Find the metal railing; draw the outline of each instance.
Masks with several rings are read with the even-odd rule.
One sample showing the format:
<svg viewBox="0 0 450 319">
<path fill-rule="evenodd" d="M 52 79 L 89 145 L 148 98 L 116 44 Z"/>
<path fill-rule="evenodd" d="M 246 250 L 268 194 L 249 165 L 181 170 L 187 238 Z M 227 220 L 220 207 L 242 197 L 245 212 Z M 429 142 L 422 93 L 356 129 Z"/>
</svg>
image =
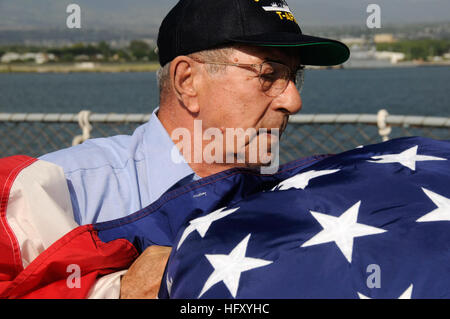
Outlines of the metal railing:
<svg viewBox="0 0 450 319">
<path fill-rule="evenodd" d="M 281 140 L 280 151 L 280 159 L 282 163 L 302 157 L 315 154 L 336 153 L 352 149 L 358 146 L 376 143 L 392 138 L 408 136 L 423 136 L 438 139 L 450 139 L 450 118 L 395 115 L 389 115 L 386 110 L 381 110 L 376 114 L 308 114 L 291 116 L 290 122 Z M 36 157 L 57 150 L 81 143 L 87 139 L 123 134 L 131 135 L 136 128 L 150 119 L 151 114 L 96 114 L 89 111 L 82 111 L 77 114 L 6 113 L 0 113 L 0 157 L 23 154 Z"/>
</svg>

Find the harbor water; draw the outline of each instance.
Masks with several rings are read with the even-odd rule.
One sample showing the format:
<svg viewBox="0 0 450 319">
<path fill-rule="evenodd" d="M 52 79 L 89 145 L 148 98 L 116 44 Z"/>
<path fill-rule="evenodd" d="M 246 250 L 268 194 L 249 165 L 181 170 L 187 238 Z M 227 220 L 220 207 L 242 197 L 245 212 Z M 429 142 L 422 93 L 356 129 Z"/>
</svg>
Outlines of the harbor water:
<svg viewBox="0 0 450 319">
<path fill-rule="evenodd" d="M 351 69 L 329 70 L 307 70 L 304 89 L 302 93 L 303 107 L 301 114 L 321 113 L 374 113 L 383 108 L 394 114 L 450 117 L 450 67 L 410 67 L 401 68 Z M 146 73 L 69 73 L 65 74 L 49 73 L 40 74 L 32 73 L 22 73 L 0 74 L 0 113 L 77 113 L 84 108 L 97 113 L 149 113 L 159 104 L 157 83 L 155 73 Z"/>
</svg>

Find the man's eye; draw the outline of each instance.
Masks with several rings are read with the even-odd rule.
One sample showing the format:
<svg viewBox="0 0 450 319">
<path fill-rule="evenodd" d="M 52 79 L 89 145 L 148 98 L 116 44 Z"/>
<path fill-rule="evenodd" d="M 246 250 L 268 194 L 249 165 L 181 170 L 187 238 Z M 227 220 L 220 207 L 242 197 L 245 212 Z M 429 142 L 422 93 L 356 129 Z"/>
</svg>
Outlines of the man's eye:
<svg viewBox="0 0 450 319">
<path fill-rule="evenodd" d="M 276 78 L 276 74 L 274 73 L 264 73 L 266 74 L 261 74 L 261 78 L 265 80 L 269 80 L 267 81 L 274 80 Z"/>
</svg>

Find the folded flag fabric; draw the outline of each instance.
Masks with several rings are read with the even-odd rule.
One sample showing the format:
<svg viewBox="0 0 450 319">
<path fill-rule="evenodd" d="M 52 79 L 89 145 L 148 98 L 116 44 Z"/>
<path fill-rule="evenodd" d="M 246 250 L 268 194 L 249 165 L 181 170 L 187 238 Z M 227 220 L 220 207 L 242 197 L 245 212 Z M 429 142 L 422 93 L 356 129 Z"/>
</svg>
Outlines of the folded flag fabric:
<svg viewBox="0 0 450 319">
<path fill-rule="evenodd" d="M 173 246 L 172 252 L 163 277 L 159 298 L 450 298 L 450 162 L 450 142 L 415 137 L 398 139 L 379 144 L 362 147 L 337 155 L 315 156 L 285 164 L 275 175 L 262 175 L 255 171 L 243 169 L 231 169 L 167 192 L 159 200 L 142 210 L 120 219 L 98 224 L 79 226 L 73 222 L 69 195 L 62 170 L 51 164 L 26 157 L 14 157 L 0 160 L 1 221 L 0 298 L 118 298 L 120 288 L 120 277 L 143 250 L 152 245 Z M 73 277 L 73 269 L 78 269 L 77 278 Z"/>
<path fill-rule="evenodd" d="M 361 148 L 323 159 L 306 168 L 289 170 L 289 177 L 270 188 L 237 201 L 224 202 L 219 208 L 208 212 L 194 211 L 178 233 L 163 281 L 160 298 L 185 298 L 450 298 L 450 142 L 418 138 L 406 138 Z M 203 190 L 207 201 L 208 190 Z"/>
<path fill-rule="evenodd" d="M 24 156 L 15 156 L 0 160 L 0 298 L 44 298 L 48 299 L 59 298 L 118 298 L 120 290 L 120 276 L 138 256 L 135 247 L 125 240 L 120 239 L 106 243 L 101 241 L 92 225 L 79 226 L 74 222 L 72 208 L 67 183 L 61 168 L 49 163 Z"/>
</svg>

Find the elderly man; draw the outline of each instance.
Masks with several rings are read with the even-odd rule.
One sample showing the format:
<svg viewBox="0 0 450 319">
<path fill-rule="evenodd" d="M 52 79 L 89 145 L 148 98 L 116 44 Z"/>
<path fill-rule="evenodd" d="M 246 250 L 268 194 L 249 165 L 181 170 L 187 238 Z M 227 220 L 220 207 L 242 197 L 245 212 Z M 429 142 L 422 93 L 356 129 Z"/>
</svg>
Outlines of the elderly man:
<svg viewBox="0 0 450 319">
<path fill-rule="evenodd" d="M 302 84 L 303 65 L 336 65 L 345 62 L 349 56 L 349 49 L 338 41 L 303 35 L 286 1 L 250 0 L 181 0 L 163 20 L 158 37 L 159 60 L 162 67 L 159 73 L 160 91 L 160 106 L 153 113 L 149 122 L 138 128 L 132 136 L 120 136 L 90 140 L 78 146 L 46 155 L 40 158 L 63 167 L 69 187 L 75 219 L 80 225 L 116 219 L 140 210 L 156 200 L 169 189 L 236 166 L 260 166 L 262 159 L 249 163 L 249 150 L 263 138 L 268 139 L 268 153 L 286 126 L 290 115 L 299 111 L 302 104 L 298 87 Z M 134 264 L 122 280 L 122 297 L 155 297 L 168 254 L 169 248 L 149 247 Z M 175 145 L 174 134 L 179 128 L 184 128 L 194 136 L 197 121 L 201 121 L 201 134 L 212 129 L 224 133 L 223 144 L 226 151 L 215 158 L 234 157 L 235 161 L 194 161 L 195 153 L 207 146 L 203 141 L 198 145 L 195 138 L 191 139 L 191 147 Z M 241 144 L 224 134 L 227 128 L 255 129 L 258 133 L 252 136 L 247 135 Z M 247 161 L 237 161 L 243 156 Z"/>
</svg>

